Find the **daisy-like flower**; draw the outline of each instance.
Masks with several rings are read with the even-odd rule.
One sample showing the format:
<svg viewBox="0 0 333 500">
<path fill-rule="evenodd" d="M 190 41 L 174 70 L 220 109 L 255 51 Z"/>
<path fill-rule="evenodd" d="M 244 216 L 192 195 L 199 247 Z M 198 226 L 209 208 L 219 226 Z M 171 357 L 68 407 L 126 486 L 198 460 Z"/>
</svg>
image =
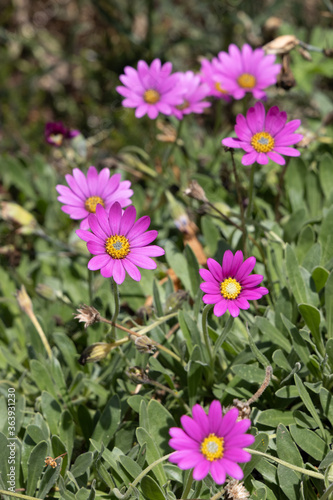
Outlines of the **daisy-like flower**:
<svg viewBox="0 0 333 500">
<path fill-rule="evenodd" d="M 62 185 L 57 185 L 56 188 L 59 194 L 58 200 L 65 205 L 60 208 L 66 213 L 69 214 L 70 218 L 78 220 L 82 219 L 80 226 L 81 229 L 89 229 L 88 219 L 89 213 L 95 213 L 97 204 L 101 204 L 107 211 L 115 201 L 119 202 L 122 208 L 132 203 L 130 198 L 134 192 L 130 189 L 131 181 L 120 181 L 121 175 L 116 173 L 110 177 L 110 170 L 104 167 L 99 174 L 94 166 L 90 166 L 86 177 L 80 169 L 76 168 L 73 169 L 73 175 L 67 174 L 65 177 L 69 187 Z"/>
<path fill-rule="evenodd" d="M 50 144 L 57 147 L 60 147 L 65 139 L 72 139 L 81 133 L 79 130 L 72 130 L 68 129 L 64 126 L 62 122 L 49 122 L 46 123 L 44 132 L 45 136 L 45 140 Z"/>
<path fill-rule="evenodd" d="M 203 113 L 204 108 L 208 107 L 212 104 L 203 100 L 209 93 L 209 88 L 207 84 L 202 84 L 199 76 L 194 74 L 191 70 L 184 73 L 178 73 L 179 76 L 178 85 L 183 88 L 183 100 L 182 104 L 175 106 L 172 113 L 179 119 L 182 119 L 185 114 L 195 113 L 199 114 Z"/>
<path fill-rule="evenodd" d="M 168 444 L 177 451 L 172 454 L 169 459 L 172 463 L 176 463 L 183 470 L 194 468 L 193 479 L 200 481 L 210 472 L 216 484 L 223 484 L 226 479 L 226 474 L 238 480 L 243 479 L 243 472 L 238 463 L 250 462 L 251 454 L 241 449 L 254 443 L 256 437 L 245 433 L 252 423 L 248 418 L 237 422 L 238 410 L 234 407 L 223 416 L 220 402 L 215 400 L 210 404 L 208 415 L 198 403 L 192 409 L 192 418 L 186 415 L 181 417 L 181 423 L 184 430 L 176 427 L 170 428 L 169 432 L 172 438 Z"/>
<path fill-rule="evenodd" d="M 129 206 L 122 215 L 121 205 L 116 201 L 108 212 L 98 203 L 95 214 L 90 214 L 88 218 L 89 225 L 92 232 L 80 229 L 76 231 L 77 235 L 86 242 L 89 252 L 95 256 L 88 262 L 88 270 L 99 270 L 104 278 L 113 277 L 116 283 L 120 284 L 124 281 L 126 272 L 134 281 L 140 281 L 141 275 L 136 266 L 146 269 L 156 269 L 156 263 L 150 258 L 164 255 L 164 250 L 156 245 L 149 245 L 157 236 L 158 232 L 154 230 L 146 231 L 150 224 L 150 217 L 146 216 L 142 217 L 135 222 L 136 210 L 134 206 Z"/>
<path fill-rule="evenodd" d="M 220 65 L 217 58 L 213 58 L 211 62 L 206 59 L 201 59 L 201 66 L 200 75 L 201 81 L 209 86 L 209 94 L 207 95 L 213 96 L 219 99 L 223 99 L 230 102 L 230 97 L 227 92 L 222 86 L 222 79 L 223 75 L 220 71 Z"/>
<path fill-rule="evenodd" d="M 257 287 L 263 279 L 263 275 L 254 274 L 249 276 L 256 263 L 255 257 L 250 257 L 243 262 L 243 255 L 242 251 L 237 251 L 234 256 L 230 249 L 224 253 L 222 266 L 212 258 L 208 258 L 207 263 L 209 270 L 201 269 L 199 271 L 201 278 L 206 281 L 199 286 L 205 294 L 202 301 L 206 304 L 215 304 L 214 309 L 214 313 L 217 317 L 222 316 L 228 309 L 232 317 L 237 317 L 241 309 L 248 309 L 250 306 L 248 300 L 254 300 L 259 299 L 264 295 L 270 292 L 264 287 Z"/>
<path fill-rule="evenodd" d="M 271 85 L 275 84 L 281 68 L 281 64 L 274 64 L 276 57 L 275 55 L 265 55 L 263 48 L 252 49 L 248 44 L 244 44 L 241 50 L 235 45 L 231 44 L 228 52 L 220 52 L 218 55 L 219 62 L 218 66 L 221 74 L 223 88 L 236 99 L 242 99 L 247 92 L 251 92 L 255 99 L 260 99 L 266 96 L 264 89 Z"/>
<path fill-rule="evenodd" d="M 264 107 L 261 102 L 257 102 L 254 107 L 251 107 L 246 114 L 246 118 L 241 114 L 237 115 L 235 129 L 238 138 L 226 138 L 221 141 L 223 145 L 233 148 L 241 148 L 247 153 L 242 157 L 242 165 L 250 165 L 256 162 L 263 165 L 267 164 L 270 159 L 280 165 L 285 165 L 285 160 L 281 155 L 296 157 L 300 156 L 300 152 L 296 149 L 289 147 L 301 141 L 304 135 L 294 133 L 301 123 L 298 119 L 286 123 L 287 117 L 287 113 L 279 110 L 277 106 L 270 108 L 266 116 Z"/>
<path fill-rule="evenodd" d="M 179 75 L 176 73 L 171 75 L 172 65 L 169 61 L 162 65 L 160 59 L 154 59 L 150 66 L 143 60 L 138 61 L 137 70 L 127 65 L 124 69 L 125 74 L 120 76 L 119 79 L 125 85 L 116 87 L 117 92 L 126 98 L 122 102 L 124 107 L 136 108 L 135 115 L 138 119 L 147 114 L 150 119 L 155 119 L 159 113 L 167 115 L 172 114 L 173 106 L 180 105 L 183 103 L 183 88 L 178 85 Z"/>
</svg>

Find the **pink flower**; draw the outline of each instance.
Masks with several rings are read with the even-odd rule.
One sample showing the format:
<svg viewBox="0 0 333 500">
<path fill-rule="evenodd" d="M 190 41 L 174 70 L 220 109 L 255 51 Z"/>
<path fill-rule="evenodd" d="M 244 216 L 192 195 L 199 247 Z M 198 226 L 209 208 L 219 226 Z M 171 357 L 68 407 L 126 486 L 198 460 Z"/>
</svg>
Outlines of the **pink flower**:
<svg viewBox="0 0 333 500">
<path fill-rule="evenodd" d="M 44 135 L 45 133 L 45 140 L 50 144 L 57 147 L 60 147 L 65 139 L 72 139 L 81 133 L 79 130 L 72 130 L 68 129 L 64 126 L 62 122 L 47 122 L 45 126 Z"/>
<path fill-rule="evenodd" d="M 203 100 L 209 93 L 209 87 L 205 84 L 201 84 L 200 77 L 191 71 L 188 71 L 184 73 L 178 72 L 179 77 L 178 84 L 183 90 L 182 96 L 183 100 L 182 104 L 178 105 L 173 108 L 173 113 L 178 119 L 182 119 L 185 114 L 195 113 L 199 114 L 203 113 L 204 108 L 208 107 L 212 104 Z"/>
<path fill-rule="evenodd" d="M 201 59 L 201 68 L 200 75 L 201 81 L 209 86 L 209 95 L 213 96 L 217 98 L 222 98 L 227 101 L 231 101 L 227 91 L 222 87 L 222 74 L 220 70 L 220 65 L 217 58 L 213 58 L 211 62 L 206 59 Z"/>
<path fill-rule="evenodd" d="M 73 219 L 82 219 L 80 226 L 81 229 L 89 229 L 88 216 L 91 213 L 95 213 L 97 204 L 103 205 L 107 211 L 115 201 L 119 202 L 122 208 L 132 203 L 130 198 L 134 192 L 130 189 L 131 181 L 120 181 L 120 174 L 115 174 L 110 177 L 110 170 L 104 167 L 99 174 L 94 166 L 90 166 L 86 177 L 80 169 L 76 168 L 73 169 L 73 175 L 67 174 L 65 177 L 69 187 L 57 184 L 56 188 L 59 194 L 58 200 L 65 205 L 61 209 Z"/>
<path fill-rule="evenodd" d="M 156 263 L 149 257 L 156 257 L 164 254 L 164 250 L 156 245 L 149 245 L 157 236 L 157 230 L 146 231 L 150 224 L 150 218 L 146 216 L 142 217 L 135 222 L 136 210 L 134 206 L 129 206 L 122 215 L 121 205 L 117 202 L 111 206 L 109 213 L 99 203 L 96 207 L 96 213 L 89 215 L 88 220 L 91 231 L 81 230 L 76 231 L 77 235 L 87 243 L 87 247 L 90 253 L 96 255 L 88 262 L 88 270 L 99 270 L 104 278 L 113 277 L 116 283 L 120 284 L 124 281 L 126 272 L 134 281 L 140 281 L 141 275 L 136 266 L 146 269 L 156 269 Z"/>
<path fill-rule="evenodd" d="M 192 418 L 186 415 L 181 417 L 181 424 L 185 430 L 175 427 L 170 428 L 169 432 L 172 438 L 169 442 L 170 446 L 176 450 L 169 459 L 172 463 L 176 463 L 183 470 L 194 468 L 193 478 L 199 481 L 206 477 L 209 471 L 217 484 L 223 484 L 226 479 L 226 474 L 238 480 L 243 478 L 243 471 L 237 463 L 250 462 L 251 454 L 241 449 L 254 443 L 256 437 L 245 433 L 252 423 L 248 418 L 237 422 L 238 410 L 234 407 L 223 416 L 220 402 L 215 400 L 210 404 L 208 415 L 198 403 L 192 409 Z"/>
<path fill-rule="evenodd" d="M 135 115 L 139 119 L 147 113 L 150 119 L 154 119 L 161 113 L 168 115 L 172 114 L 173 106 L 179 105 L 183 103 L 182 93 L 183 89 L 178 84 L 179 77 L 177 73 L 170 75 L 172 68 L 172 64 L 168 62 L 162 65 L 160 59 L 154 59 L 150 66 L 143 60 L 138 61 L 137 70 L 127 65 L 124 69 L 125 74 L 119 77 L 124 86 L 120 86 L 116 87 L 117 92 L 126 98 L 122 102 L 124 107 L 136 108 Z"/>
<path fill-rule="evenodd" d="M 218 65 L 221 75 L 223 88 L 231 94 L 236 99 L 242 99 L 246 92 L 252 92 L 255 99 L 260 99 L 266 96 L 264 89 L 271 85 L 275 84 L 281 68 L 281 64 L 274 64 L 275 60 L 275 55 L 265 55 L 263 48 L 252 49 L 248 44 L 244 44 L 241 50 L 235 45 L 231 43 L 228 53 L 222 52 L 218 53 L 219 65 Z"/>
<path fill-rule="evenodd" d="M 294 133 L 301 123 L 301 120 L 293 120 L 286 124 L 287 116 L 285 111 L 280 112 L 278 107 L 275 106 L 269 109 L 266 117 L 264 105 L 260 102 L 257 102 L 254 107 L 250 108 L 247 113 L 246 118 L 241 114 L 237 115 L 236 122 L 235 131 L 238 137 L 237 139 L 231 138 L 226 138 L 221 141 L 223 145 L 233 148 L 241 148 L 248 153 L 243 156 L 242 161 L 242 165 L 250 165 L 256 162 L 263 165 L 267 164 L 270 159 L 280 165 L 285 165 L 285 160 L 281 155 L 291 156 L 295 157 L 300 155 L 299 151 L 290 147 L 300 141 L 304 135 Z"/>
<path fill-rule="evenodd" d="M 254 300 L 259 299 L 264 295 L 270 292 L 264 287 L 257 287 L 263 279 L 263 275 L 254 274 L 249 276 L 256 263 L 255 257 L 250 257 L 243 262 L 243 255 L 242 251 L 237 251 L 234 256 L 230 249 L 224 253 L 222 267 L 218 262 L 211 258 L 207 260 L 209 270 L 201 269 L 199 271 L 201 278 L 206 281 L 199 286 L 205 294 L 202 301 L 206 304 L 215 304 L 214 309 L 214 313 L 217 317 L 222 316 L 228 309 L 232 317 L 237 317 L 241 309 L 248 309 L 250 306 L 248 300 Z"/>
</svg>

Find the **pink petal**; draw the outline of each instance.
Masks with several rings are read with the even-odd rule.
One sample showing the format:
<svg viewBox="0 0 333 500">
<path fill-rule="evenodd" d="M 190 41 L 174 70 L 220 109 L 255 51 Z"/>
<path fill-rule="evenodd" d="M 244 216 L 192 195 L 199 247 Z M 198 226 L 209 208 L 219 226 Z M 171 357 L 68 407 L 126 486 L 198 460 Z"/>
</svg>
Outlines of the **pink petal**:
<svg viewBox="0 0 333 500">
<path fill-rule="evenodd" d="M 218 400 L 214 400 L 211 404 L 209 408 L 208 419 L 209 417 L 210 432 L 211 432 L 217 435 L 220 426 L 222 422 L 222 409 L 221 404 Z"/>
<path fill-rule="evenodd" d="M 227 459 L 222 459 L 221 461 L 224 468 L 227 474 L 233 478 L 239 480 L 243 479 L 244 475 L 242 470 L 239 465 Z"/>
<path fill-rule="evenodd" d="M 239 413 L 237 408 L 233 408 L 227 412 L 222 418 L 222 420 L 218 433 L 219 436 L 225 437 L 234 427 Z"/>
<path fill-rule="evenodd" d="M 267 155 L 270 159 L 279 165 L 283 165 L 285 164 L 285 160 L 281 155 L 274 151 L 270 151 L 272 152 L 268 152 Z"/>
<path fill-rule="evenodd" d="M 209 435 L 210 431 L 209 424 L 209 420 L 207 415 L 203 408 L 198 404 L 197 404 L 193 406 L 192 411 L 192 416 L 194 420 L 200 427 L 202 431 L 205 435 Z"/>
<path fill-rule="evenodd" d="M 221 301 L 221 295 L 220 293 L 218 294 L 208 294 L 203 296 L 203 302 L 206 304 L 216 304 Z M 220 314 L 216 314 L 215 309 L 214 307 L 214 313 L 216 316 L 220 316 L 225 313 Z M 201 289 L 201 284 L 200 287 Z M 223 300 L 225 300 L 224 298 Z"/>
<path fill-rule="evenodd" d="M 199 269 L 199 273 L 201 277 L 204 281 L 213 282 L 211 283 L 215 283 L 217 282 L 215 278 L 213 276 L 208 270 L 204 269 Z"/>
<path fill-rule="evenodd" d="M 221 282 L 223 280 L 222 269 L 221 265 L 218 262 L 211 258 L 207 258 L 207 263 L 209 270 L 217 281 Z"/>
<path fill-rule="evenodd" d="M 220 297 L 220 301 L 216 303 L 216 304 L 213 311 L 215 316 L 219 317 L 223 315 L 226 311 L 228 307 L 228 303 L 226 299 L 222 298 L 221 300 L 221 294 Z"/>
<path fill-rule="evenodd" d="M 110 228 L 111 234 L 114 235 L 119 234 L 119 229 L 122 216 L 122 210 L 120 204 L 116 201 L 111 207 L 108 216 L 108 221 Z"/>
<path fill-rule="evenodd" d="M 204 292 L 211 295 L 220 294 L 220 288 L 217 282 L 215 280 L 215 283 L 209 282 L 207 282 L 200 284 L 200 289 Z"/>
<path fill-rule="evenodd" d="M 100 269 L 106 265 L 109 261 L 111 258 L 108 254 L 104 254 L 102 255 L 98 255 L 93 257 L 88 263 L 88 269 L 91 270 L 96 270 Z"/>
<path fill-rule="evenodd" d="M 106 235 L 110 236 L 111 234 L 108 218 L 106 210 L 99 204 L 97 204 L 95 214 L 90 214 L 88 217 L 89 225 L 92 218 L 96 218 L 101 228 L 104 232 Z"/>
<path fill-rule="evenodd" d="M 129 231 L 132 227 L 135 221 L 136 215 L 136 210 L 134 206 L 129 206 L 124 212 L 121 219 L 119 227 L 119 234 L 122 235 L 126 236 Z"/>
<path fill-rule="evenodd" d="M 243 463 L 248 462 L 251 460 L 251 454 L 239 448 L 228 448 L 225 452 L 223 456 L 223 458 L 235 462 Z"/>
<path fill-rule="evenodd" d="M 222 460 L 216 460 L 211 463 L 211 465 L 210 472 L 214 481 L 218 484 L 222 484 L 225 482 L 226 478 L 226 472 L 223 466 L 223 464 Z"/>
<path fill-rule="evenodd" d="M 100 271 L 102 276 L 106 278 L 108 278 L 112 277 L 113 273 L 114 264 L 115 260 L 111 258 L 110 258 L 109 262 L 103 267 L 102 267 Z"/>
<path fill-rule="evenodd" d="M 145 232 L 148 228 L 150 224 L 150 218 L 149 216 L 145 216 L 140 218 L 139 218 L 133 226 L 128 233 L 126 237 L 131 241 L 132 240 L 137 236 Z"/>
<path fill-rule="evenodd" d="M 195 420 L 190 417 L 186 415 L 183 415 L 180 420 L 183 427 L 187 435 L 193 439 L 199 442 L 203 440 L 205 436 L 205 432 L 203 432 L 202 428 Z"/>
<path fill-rule="evenodd" d="M 136 248 L 132 248 L 131 251 L 131 255 L 143 255 L 151 257 L 156 257 L 164 255 L 165 253 L 164 249 L 160 247 L 157 245 L 148 245 L 150 246 Z"/>
<path fill-rule="evenodd" d="M 245 166 L 251 165 L 256 161 L 258 154 L 256 151 L 253 151 L 253 152 L 245 154 L 242 158 L 241 163 Z"/>
<path fill-rule="evenodd" d="M 204 459 L 203 455 L 199 452 L 197 452 L 192 450 L 187 453 L 187 455 L 182 458 L 178 461 L 178 467 L 185 470 L 198 466 Z"/>
<path fill-rule="evenodd" d="M 240 282 L 241 280 L 251 273 L 256 263 L 256 258 L 254 257 L 250 257 L 244 261 L 238 269 L 235 275 L 234 276 L 236 280 Z"/>
<path fill-rule="evenodd" d="M 131 252 L 127 255 L 126 259 L 133 263 L 135 265 L 145 269 L 149 269 L 151 270 L 156 269 L 157 265 L 150 257 L 145 256 L 141 254 L 135 255 Z"/>
<path fill-rule="evenodd" d="M 204 460 L 197 465 L 195 467 L 193 473 L 193 478 L 197 481 L 199 481 L 206 477 L 209 472 L 210 468 L 210 463 L 209 461 L 204 459 Z"/>
<path fill-rule="evenodd" d="M 90 196 L 94 196 L 99 195 L 98 190 L 98 173 L 95 167 L 94 166 L 90 166 L 87 173 L 87 183 L 89 191 Z"/>
<path fill-rule="evenodd" d="M 138 235 L 130 240 L 131 248 L 143 247 L 144 246 L 148 245 L 153 241 L 155 240 L 158 234 L 159 233 L 155 230 L 149 230 L 151 231 L 146 231 L 145 233 Z"/>
<path fill-rule="evenodd" d="M 228 300 L 228 302 L 227 307 L 231 315 L 231 316 L 236 317 L 239 315 L 240 311 L 239 307 L 236 305 L 234 301 L 230 300 Z"/>
<path fill-rule="evenodd" d="M 233 260 L 234 257 L 232 252 L 230 250 L 226 250 L 223 256 L 222 267 L 222 278 L 223 280 L 226 278 L 230 277 L 231 273 L 232 266 Z"/>
<path fill-rule="evenodd" d="M 136 281 L 140 281 L 141 279 L 141 274 L 137 267 L 131 262 L 127 259 L 125 257 L 122 262 L 126 272 L 127 272 L 132 279 Z"/>
<path fill-rule="evenodd" d="M 99 244 L 101 243 L 96 243 L 92 241 L 88 241 L 87 246 L 88 251 L 92 254 L 95 255 L 105 254 L 106 253 L 105 249 L 105 245 Z"/>
<path fill-rule="evenodd" d="M 242 251 L 238 250 L 235 254 L 233 258 L 233 261 L 232 266 L 230 272 L 228 273 L 231 275 L 229 276 L 234 278 L 237 273 L 243 262 L 243 255 Z"/>
<path fill-rule="evenodd" d="M 115 260 L 117 259 L 114 260 L 113 277 L 114 281 L 119 285 L 123 283 L 124 280 L 126 275 L 125 270 L 123 265 L 122 260 Z"/>
</svg>

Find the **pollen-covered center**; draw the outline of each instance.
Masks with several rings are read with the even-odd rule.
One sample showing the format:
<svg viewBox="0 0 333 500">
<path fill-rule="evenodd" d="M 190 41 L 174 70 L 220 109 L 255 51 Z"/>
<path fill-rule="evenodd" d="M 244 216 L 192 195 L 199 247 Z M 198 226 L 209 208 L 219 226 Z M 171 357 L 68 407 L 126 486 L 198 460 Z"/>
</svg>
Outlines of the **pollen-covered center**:
<svg viewBox="0 0 333 500">
<path fill-rule="evenodd" d="M 251 143 L 251 144 L 256 151 L 261 153 L 265 153 L 270 152 L 274 148 L 275 142 L 273 137 L 267 132 L 259 132 L 252 136 Z"/>
<path fill-rule="evenodd" d="M 117 259 L 123 259 L 129 254 L 130 250 L 130 244 L 128 240 L 125 236 L 116 234 L 106 239 L 105 248 L 107 252 L 112 258 Z"/>
<path fill-rule="evenodd" d="M 145 91 L 143 97 L 145 102 L 149 104 L 153 104 L 157 103 L 160 99 L 160 95 L 156 90 L 152 89 L 147 89 L 149 90 Z"/>
<path fill-rule="evenodd" d="M 242 288 L 239 282 L 233 278 L 227 278 L 221 283 L 220 288 L 222 296 L 227 299 L 236 299 L 240 293 Z"/>
<path fill-rule="evenodd" d="M 183 110 L 189 107 L 190 104 L 188 100 L 184 100 L 182 104 L 181 105 L 177 105 L 176 108 L 179 110 Z"/>
<path fill-rule="evenodd" d="M 63 142 L 64 138 L 64 135 L 60 133 L 58 134 L 50 134 L 50 136 L 49 136 L 53 143 L 57 145 L 57 146 L 61 146 Z"/>
<path fill-rule="evenodd" d="M 85 202 L 85 207 L 87 211 L 91 213 L 95 213 L 97 204 L 101 204 L 104 208 L 105 206 L 104 201 L 101 197 L 97 196 L 94 196 L 87 198 Z"/>
<path fill-rule="evenodd" d="M 238 77 L 237 81 L 240 86 L 241 87 L 245 89 L 251 89 L 255 87 L 256 83 L 256 79 L 252 74 L 246 73 L 244 73 Z"/>
<path fill-rule="evenodd" d="M 221 93 L 224 94 L 228 94 L 228 92 L 222 88 L 221 84 L 219 83 L 221 82 L 215 82 L 215 89 Z"/>
<path fill-rule="evenodd" d="M 201 452 L 207 460 L 212 461 L 217 460 L 223 457 L 224 449 L 223 445 L 224 443 L 224 437 L 217 437 L 214 433 L 210 433 L 208 437 L 205 438 L 201 444 Z"/>
</svg>

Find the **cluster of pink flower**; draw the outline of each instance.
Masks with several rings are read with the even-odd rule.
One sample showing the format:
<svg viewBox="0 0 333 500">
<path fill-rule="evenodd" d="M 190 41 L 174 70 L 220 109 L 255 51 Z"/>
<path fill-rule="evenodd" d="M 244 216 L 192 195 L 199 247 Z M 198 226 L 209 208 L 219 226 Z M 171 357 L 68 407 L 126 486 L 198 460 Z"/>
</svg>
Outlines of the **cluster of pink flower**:
<svg viewBox="0 0 333 500">
<path fill-rule="evenodd" d="M 147 215 L 136 220 L 136 209 L 131 204 L 132 189 L 130 181 L 120 181 L 120 174 L 110 175 L 109 169 L 105 168 L 99 172 L 91 165 L 86 176 L 76 167 L 71 175 L 65 175 L 68 186 L 58 185 L 59 200 L 63 205 L 62 210 L 73 219 L 81 220 L 80 229 L 76 231 L 79 237 L 87 242 L 87 248 L 93 256 L 88 263 L 89 270 L 99 270 L 105 278 L 113 277 L 117 284 L 123 283 L 126 273 L 136 282 L 142 278 L 138 268 L 155 269 L 157 264 L 150 258 L 164 255 L 164 251 L 160 246 L 150 244 L 157 238 L 157 230 L 148 231 L 150 219 Z M 137 69 L 127 66 L 120 78 L 123 85 L 116 89 L 124 97 L 123 106 L 136 109 L 135 115 L 138 119 L 147 114 L 150 119 L 156 119 L 158 114 L 173 115 L 181 120 L 186 113 L 202 113 L 210 104 L 205 98 L 211 96 L 227 100 L 244 98 L 245 93 L 251 93 L 256 100 L 267 97 L 263 89 L 275 83 L 281 66 L 275 63 L 275 56 L 265 54 L 262 48 L 253 50 L 246 43 L 240 51 L 233 43 L 228 52 L 221 52 L 211 62 L 203 59 L 199 76 L 190 71 L 171 74 L 172 64 L 168 62 L 162 65 L 160 59 L 155 59 L 149 67 L 145 61 L 138 61 Z M 176 450 L 169 459 L 183 469 L 194 468 L 193 478 L 200 481 L 210 472 L 216 483 L 223 484 L 227 474 L 239 480 L 243 478 L 243 473 L 237 462 L 243 463 L 250 460 L 250 454 L 242 448 L 254 443 L 254 436 L 245 433 L 250 426 L 250 419 L 238 420 L 238 410 L 233 408 L 223 416 L 220 403 L 213 400 L 207 415 L 201 405 L 195 405 L 192 410 L 193 418 L 184 415 L 181 420 L 184 429 L 170 428 L 170 446 Z M 293 120 L 287 124 L 287 114 L 276 106 L 270 108 L 266 115 L 264 105 L 258 101 L 245 115 L 238 115 L 235 130 L 237 138 L 224 138 L 221 143 L 232 148 L 241 148 L 246 152 L 241 161 L 246 166 L 254 163 L 267 164 L 269 159 L 283 166 L 286 160 L 280 155 L 299 156 L 299 152 L 291 147 L 302 139 L 302 135 L 294 133 L 300 124 L 300 120 Z M 257 274 L 250 275 L 257 261 L 253 256 L 244 260 L 242 251 L 238 251 L 234 254 L 229 250 L 224 253 L 222 265 L 213 259 L 207 259 L 208 269 L 200 269 L 200 275 L 204 281 L 199 287 L 205 294 L 202 301 L 207 304 L 214 304 L 214 315 L 221 316 L 228 310 L 233 317 L 237 317 L 242 309 L 249 309 L 249 301 L 259 299 L 268 292 L 267 288 L 259 286 L 264 276 Z M 50 124 L 46 132 L 46 138 L 51 144 L 59 146 L 64 138 L 73 138 L 78 132 L 61 128 L 58 123 Z"/>
</svg>

